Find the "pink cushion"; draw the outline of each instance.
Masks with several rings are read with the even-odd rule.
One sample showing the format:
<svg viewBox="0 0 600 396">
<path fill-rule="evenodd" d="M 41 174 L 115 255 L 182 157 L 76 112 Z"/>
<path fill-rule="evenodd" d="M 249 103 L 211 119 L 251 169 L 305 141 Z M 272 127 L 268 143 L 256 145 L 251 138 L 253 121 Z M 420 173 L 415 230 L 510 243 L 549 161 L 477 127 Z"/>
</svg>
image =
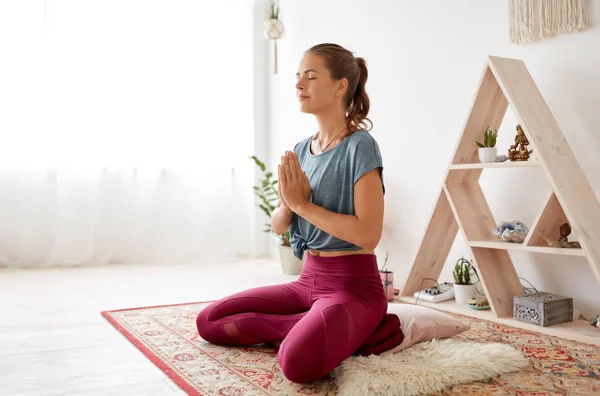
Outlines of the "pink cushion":
<svg viewBox="0 0 600 396">
<path fill-rule="evenodd" d="M 431 340 L 452 337 L 470 329 L 470 327 L 459 320 L 439 311 L 426 307 L 412 304 L 398 303 L 388 303 L 388 314 L 396 314 L 400 320 L 402 330 L 404 338 L 401 344 L 383 353 L 386 354 L 397 352 L 405 349 L 417 343 Z"/>
</svg>

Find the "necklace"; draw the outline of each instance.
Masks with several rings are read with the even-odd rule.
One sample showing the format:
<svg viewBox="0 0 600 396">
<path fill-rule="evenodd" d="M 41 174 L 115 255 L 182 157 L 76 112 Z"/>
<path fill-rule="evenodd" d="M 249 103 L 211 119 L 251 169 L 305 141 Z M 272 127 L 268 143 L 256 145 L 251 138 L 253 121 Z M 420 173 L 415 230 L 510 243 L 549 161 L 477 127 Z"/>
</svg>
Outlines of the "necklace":
<svg viewBox="0 0 600 396">
<path fill-rule="evenodd" d="M 342 135 L 342 133 L 346 131 L 347 129 L 347 127 L 346 127 L 337 135 L 333 137 L 324 147 L 322 146 L 320 130 L 319 133 L 319 145 L 321 149 L 322 152 L 325 152 L 326 150 L 333 141 Z"/>
</svg>

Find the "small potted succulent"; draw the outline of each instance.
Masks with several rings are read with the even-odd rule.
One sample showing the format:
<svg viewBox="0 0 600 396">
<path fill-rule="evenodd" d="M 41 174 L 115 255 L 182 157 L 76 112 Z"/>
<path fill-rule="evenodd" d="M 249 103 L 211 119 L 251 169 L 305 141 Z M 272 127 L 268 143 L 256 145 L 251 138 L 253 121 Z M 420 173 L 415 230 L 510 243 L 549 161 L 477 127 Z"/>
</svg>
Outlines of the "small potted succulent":
<svg viewBox="0 0 600 396">
<path fill-rule="evenodd" d="M 479 149 L 479 158 L 481 162 L 494 162 L 495 158 L 497 154 L 496 142 L 497 138 L 497 129 L 493 131 L 487 127 L 483 134 L 483 143 L 477 140 L 475 141 Z"/>
<path fill-rule="evenodd" d="M 461 257 L 456 263 L 453 271 L 454 281 L 454 293 L 456 302 L 460 304 L 465 304 L 474 297 L 477 291 L 476 284 L 471 283 L 471 276 L 470 274 L 472 266 L 470 262 L 463 257 Z"/>
</svg>

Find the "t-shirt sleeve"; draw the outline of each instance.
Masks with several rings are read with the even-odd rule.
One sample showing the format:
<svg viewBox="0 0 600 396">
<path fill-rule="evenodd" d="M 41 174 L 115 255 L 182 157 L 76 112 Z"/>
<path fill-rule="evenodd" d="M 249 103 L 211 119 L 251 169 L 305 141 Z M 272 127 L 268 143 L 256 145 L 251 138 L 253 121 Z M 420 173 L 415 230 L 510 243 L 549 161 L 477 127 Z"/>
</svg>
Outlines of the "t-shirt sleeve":
<svg viewBox="0 0 600 396">
<path fill-rule="evenodd" d="M 383 162 L 379 147 L 376 141 L 372 139 L 364 139 L 358 142 L 354 160 L 354 169 L 353 182 L 354 184 L 363 176 L 371 170 L 379 168 L 380 170 L 381 180 L 384 193 L 385 193 L 385 187 L 383 177 Z"/>
</svg>

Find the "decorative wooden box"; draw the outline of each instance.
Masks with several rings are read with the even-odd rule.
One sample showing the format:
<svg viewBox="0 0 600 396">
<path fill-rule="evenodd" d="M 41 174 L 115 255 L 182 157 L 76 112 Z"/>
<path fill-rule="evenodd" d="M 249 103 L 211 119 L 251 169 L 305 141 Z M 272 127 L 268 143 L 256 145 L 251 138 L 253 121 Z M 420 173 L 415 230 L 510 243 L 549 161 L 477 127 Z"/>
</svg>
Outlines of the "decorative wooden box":
<svg viewBox="0 0 600 396">
<path fill-rule="evenodd" d="M 513 297 L 513 315 L 514 319 L 525 322 L 544 327 L 562 323 L 573 321 L 573 299 L 571 298 L 549 293 L 541 292 L 529 294 L 522 296 L 517 296 Z"/>
</svg>

